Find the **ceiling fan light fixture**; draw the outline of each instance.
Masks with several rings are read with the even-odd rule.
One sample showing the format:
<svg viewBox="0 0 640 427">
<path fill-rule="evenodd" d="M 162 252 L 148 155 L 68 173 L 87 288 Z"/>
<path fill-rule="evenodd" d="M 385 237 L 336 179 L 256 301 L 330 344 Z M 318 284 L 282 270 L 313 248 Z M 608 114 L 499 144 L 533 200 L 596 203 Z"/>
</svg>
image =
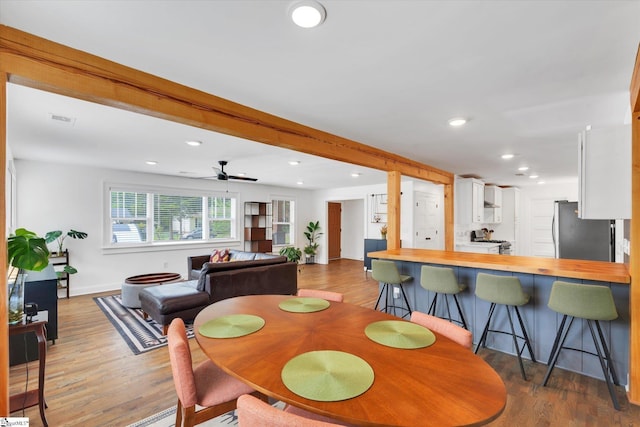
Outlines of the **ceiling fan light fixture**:
<svg viewBox="0 0 640 427">
<path fill-rule="evenodd" d="M 293 3 L 289 9 L 289 15 L 295 24 L 303 28 L 313 28 L 323 23 L 326 17 L 326 10 L 321 4 L 313 0 L 304 0 Z"/>
<path fill-rule="evenodd" d="M 457 117 L 455 118 L 451 118 L 448 122 L 450 126 L 455 127 L 459 127 L 465 124 L 466 124 L 467 120 L 465 118 Z"/>
</svg>

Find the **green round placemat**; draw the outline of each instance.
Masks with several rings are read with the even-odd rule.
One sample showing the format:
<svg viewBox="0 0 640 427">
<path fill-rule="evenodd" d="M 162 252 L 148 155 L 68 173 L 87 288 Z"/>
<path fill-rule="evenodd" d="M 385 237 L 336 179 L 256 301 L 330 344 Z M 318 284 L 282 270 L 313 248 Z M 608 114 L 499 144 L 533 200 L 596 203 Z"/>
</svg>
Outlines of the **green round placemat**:
<svg viewBox="0 0 640 427">
<path fill-rule="evenodd" d="M 214 338 L 233 338 L 248 335 L 259 330 L 264 326 L 265 322 L 261 317 L 253 315 L 241 314 L 233 314 L 219 317 L 208 321 L 201 325 L 198 332 L 205 337 Z"/>
<path fill-rule="evenodd" d="M 279 303 L 279 308 L 285 311 L 299 313 L 307 313 L 321 311 L 329 307 L 330 305 L 329 301 L 320 298 L 306 297 L 296 297 L 294 298 L 287 299 Z"/>
<path fill-rule="evenodd" d="M 370 365 L 360 357 L 345 352 L 330 350 L 308 352 L 298 355 L 286 363 L 281 373 L 282 380 L 287 388 L 298 395 L 312 400 L 329 402 L 345 400 L 360 395 L 370 388 L 374 380 L 374 372 Z"/>
<path fill-rule="evenodd" d="M 432 345 L 436 339 L 435 335 L 428 329 L 420 325 L 405 321 L 388 320 L 384 321 L 380 321 L 369 324 L 365 329 L 365 335 L 373 341 L 386 346 L 404 349 L 413 349 L 426 347 Z"/>
</svg>

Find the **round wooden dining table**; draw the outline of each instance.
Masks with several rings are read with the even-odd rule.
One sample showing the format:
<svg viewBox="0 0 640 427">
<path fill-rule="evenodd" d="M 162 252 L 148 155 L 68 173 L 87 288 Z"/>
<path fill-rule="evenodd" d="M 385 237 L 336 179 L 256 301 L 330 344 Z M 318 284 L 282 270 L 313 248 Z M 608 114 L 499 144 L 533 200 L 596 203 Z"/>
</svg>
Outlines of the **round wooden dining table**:
<svg viewBox="0 0 640 427">
<path fill-rule="evenodd" d="M 202 310 L 195 319 L 194 330 L 197 341 L 206 355 L 223 370 L 270 397 L 310 411 L 352 424 L 366 426 L 462 426 L 483 425 L 497 418 L 503 412 L 506 402 L 506 388 L 500 376 L 482 359 L 466 348 L 435 332 L 436 342 L 427 347 L 412 349 L 400 349 L 373 342 L 365 333 L 365 328 L 373 322 L 399 319 L 388 314 L 351 304 L 333 302 L 324 310 L 308 313 L 295 313 L 280 309 L 279 304 L 292 296 L 276 295 L 253 295 L 227 299 L 217 302 Z M 302 397 L 288 389 L 281 377 L 282 368 L 293 358 L 304 353 L 320 350 L 331 350 L 349 353 L 366 361 L 373 368 L 374 380 L 370 388 L 358 396 L 339 401 L 319 401 Z M 208 338 L 199 332 L 200 326 L 213 319 L 235 314 L 253 315 L 264 319 L 264 326 L 251 334 L 235 338 Z"/>
</svg>

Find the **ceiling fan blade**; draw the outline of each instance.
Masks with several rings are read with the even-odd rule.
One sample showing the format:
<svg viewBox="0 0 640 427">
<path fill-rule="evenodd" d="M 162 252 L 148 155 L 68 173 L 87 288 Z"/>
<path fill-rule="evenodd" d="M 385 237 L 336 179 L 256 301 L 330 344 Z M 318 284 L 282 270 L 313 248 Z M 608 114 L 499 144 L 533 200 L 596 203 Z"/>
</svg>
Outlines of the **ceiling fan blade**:
<svg viewBox="0 0 640 427">
<path fill-rule="evenodd" d="M 228 179 L 250 181 L 254 182 L 258 180 L 257 178 L 246 177 L 242 176 L 237 176 L 227 175 Z"/>
</svg>

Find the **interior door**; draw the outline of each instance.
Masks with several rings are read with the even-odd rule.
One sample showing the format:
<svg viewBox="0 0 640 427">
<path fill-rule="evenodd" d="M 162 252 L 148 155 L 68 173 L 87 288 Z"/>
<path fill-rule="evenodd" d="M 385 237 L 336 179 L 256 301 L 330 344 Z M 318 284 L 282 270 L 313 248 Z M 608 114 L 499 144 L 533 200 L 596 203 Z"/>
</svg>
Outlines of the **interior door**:
<svg viewBox="0 0 640 427">
<path fill-rule="evenodd" d="M 329 260 L 342 258 L 341 257 L 341 203 L 329 202 L 328 205 L 328 258 Z"/>
<path fill-rule="evenodd" d="M 443 249 L 442 240 L 442 232 L 440 219 L 441 215 L 441 209 L 439 205 L 439 198 L 437 194 L 416 192 L 415 198 L 414 215 L 415 221 L 414 228 L 415 232 L 414 247 L 425 249 Z"/>
</svg>

